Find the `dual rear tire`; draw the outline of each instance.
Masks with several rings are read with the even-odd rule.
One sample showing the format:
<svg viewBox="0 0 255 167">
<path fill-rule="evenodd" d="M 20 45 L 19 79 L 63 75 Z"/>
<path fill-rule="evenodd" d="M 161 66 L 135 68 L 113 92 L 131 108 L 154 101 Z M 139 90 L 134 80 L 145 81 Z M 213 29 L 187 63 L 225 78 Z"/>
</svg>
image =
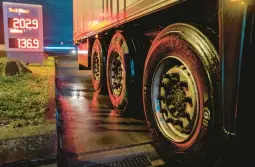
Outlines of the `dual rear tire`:
<svg viewBox="0 0 255 167">
<path fill-rule="evenodd" d="M 106 59 L 105 55 L 106 53 L 106 49 L 104 44 L 102 41 L 101 43 L 99 39 L 96 39 L 94 43 L 92 48 L 91 61 L 92 80 L 92 82 L 94 89 L 97 93 L 102 93 L 105 91 L 106 87 L 105 88 L 106 78 L 105 74 L 106 68 Z"/>
<path fill-rule="evenodd" d="M 127 44 L 127 43 L 124 38 L 121 34 L 117 32 L 112 38 L 108 51 L 107 57 L 106 70 L 107 86 L 110 99 L 115 110 L 122 113 L 126 111 L 128 104 L 129 101 L 128 96 L 129 87 L 128 80 L 128 64 L 129 50 Z"/>
<path fill-rule="evenodd" d="M 91 60 L 92 68 L 92 80 L 93 86 L 97 93 L 101 93 L 103 89 L 101 88 L 106 88 L 108 91 L 109 97 L 113 106 L 115 110 L 122 114 L 126 114 L 130 107 L 138 100 L 142 103 L 142 99 L 141 95 L 142 87 L 137 84 L 142 85 L 142 71 L 137 67 L 140 62 L 135 59 L 136 52 L 132 49 L 128 49 L 130 48 L 127 41 L 124 37 L 120 32 L 116 32 L 112 38 L 107 53 L 103 50 L 100 41 L 97 39 L 94 43 L 92 50 L 92 56 Z M 142 108 L 142 105 L 139 106 Z M 106 77 L 105 79 L 102 77 Z"/>
</svg>

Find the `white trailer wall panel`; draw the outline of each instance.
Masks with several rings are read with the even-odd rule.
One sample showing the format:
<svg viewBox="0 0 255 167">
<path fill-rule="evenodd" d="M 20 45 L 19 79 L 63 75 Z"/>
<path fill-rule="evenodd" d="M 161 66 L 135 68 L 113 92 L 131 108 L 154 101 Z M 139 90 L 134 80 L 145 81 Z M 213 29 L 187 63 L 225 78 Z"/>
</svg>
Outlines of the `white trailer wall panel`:
<svg viewBox="0 0 255 167">
<path fill-rule="evenodd" d="M 135 19 L 156 11 L 160 10 L 177 2 L 183 0 L 73 0 L 73 11 L 74 33 L 74 40 L 78 40 L 94 34 L 99 33 L 99 32 Z"/>
</svg>

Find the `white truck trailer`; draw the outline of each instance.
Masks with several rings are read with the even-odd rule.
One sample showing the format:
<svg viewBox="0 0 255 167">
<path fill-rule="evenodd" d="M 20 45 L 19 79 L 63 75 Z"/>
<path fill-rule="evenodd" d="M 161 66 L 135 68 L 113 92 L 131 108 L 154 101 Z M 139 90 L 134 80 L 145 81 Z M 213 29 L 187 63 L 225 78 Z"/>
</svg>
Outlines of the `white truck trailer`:
<svg viewBox="0 0 255 167">
<path fill-rule="evenodd" d="M 239 121 L 243 119 L 246 104 L 253 103 L 247 98 L 244 102 L 243 92 L 251 85 L 240 72 L 249 70 L 250 65 L 243 66 L 243 58 L 245 62 L 253 61 L 252 56 L 247 56 L 254 44 L 254 26 L 254 5 L 252 0 L 73 0 L 73 8 L 74 40 L 78 48 L 78 60 L 80 69 L 92 69 L 92 81 L 95 91 L 99 93 L 108 92 L 113 108 L 123 114 L 143 110 L 152 137 L 159 152 L 166 161 L 172 164 L 183 165 L 195 165 L 210 166 L 219 162 L 225 144 L 246 132 L 239 129 L 250 127 L 245 123 Z M 139 108 L 141 103 L 143 107 Z"/>
</svg>

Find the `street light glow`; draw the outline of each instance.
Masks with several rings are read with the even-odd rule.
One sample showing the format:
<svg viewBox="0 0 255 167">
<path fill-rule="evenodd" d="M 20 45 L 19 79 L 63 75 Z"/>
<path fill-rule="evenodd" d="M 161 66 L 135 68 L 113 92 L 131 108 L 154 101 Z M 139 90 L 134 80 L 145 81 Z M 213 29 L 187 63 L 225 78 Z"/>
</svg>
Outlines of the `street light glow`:
<svg viewBox="0 0 255 167">
<path fill-rule="evenodd" d="M 74 47 L 44 47 L 44 49 L 48 49 L 51 50 L 49 49 L 62 50 L 73 50 L 76 48 Z"/>
<path fill-rule="evenodd" d="M 78 50 L 78 54 L 88 54 L 88 50 Z"/>
</svg>

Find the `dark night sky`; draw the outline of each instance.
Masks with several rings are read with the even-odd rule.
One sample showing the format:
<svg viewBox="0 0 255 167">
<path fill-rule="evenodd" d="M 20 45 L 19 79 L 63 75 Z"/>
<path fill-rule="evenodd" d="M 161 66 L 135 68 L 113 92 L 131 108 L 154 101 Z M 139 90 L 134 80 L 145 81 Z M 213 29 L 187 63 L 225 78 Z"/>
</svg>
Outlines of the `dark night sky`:
<svg viewBox="0 0 255 167">
<path fill-rule="evenodd" d="M 45 45 L 50 44 L 56 46 L 56 45 L 60 45 L 60 42 L 63 41 L 65 46 L 72 43 L 68 43 L 68 41 L 72 40 L 73 30 L 73 20 L 72 9 L 73 11 L 72 4 L 72 0 L 0 0 L 0 2 L 4 2 L 2 1 L 9 2 L 26 3 L 35 4 L 39 4 L 43 5 L 44 25 L 44 33 Z"/>
<path fill-rule="evenodd" d="M 73 20 L 72 9 L 73 11 L 72 4 L 72 0 L 48 0 L 49 4 L 51 7 L 48 12 L 49 14 L 50 19 L 49 20 L 50 23 L 48 24 L 50 25 L 48 29 L 49 33 L 50 34 L 44 37 L 56 41 L 67 41 L 72 40 L 73 30 Z"/>
</svg>

